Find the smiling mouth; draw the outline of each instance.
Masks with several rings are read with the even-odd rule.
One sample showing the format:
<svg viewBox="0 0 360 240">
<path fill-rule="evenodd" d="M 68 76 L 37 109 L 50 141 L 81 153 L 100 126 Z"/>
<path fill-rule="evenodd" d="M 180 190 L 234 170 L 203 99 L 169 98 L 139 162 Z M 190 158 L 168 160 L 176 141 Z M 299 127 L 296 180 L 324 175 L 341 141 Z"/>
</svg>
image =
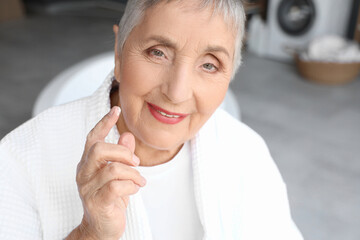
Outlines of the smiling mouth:
<svg viewBox="0 0 360 240">
<path fill-rule="evenodd" d="M 172 112 L 166 110 L 160 107 L 153 104 L 147 102 L 150 107 L 151 107 L 156 111 L 162 115 L 167 117 L 174 118 L 185 117 L 189 115 L 190 114 L 184 114 Z"/>
<path fill-rule="evenodd" d="M 147 102 L 147 103 L 149 107 L 150 111 L 155 118 L 161 122 L 169 124 L 174 124 L 179 122 L 182 121 L 185 117 L 189 115 L 190 114 L 184 114 L 172 112 L 170 112 L 155 105 Z"/>
<path fill-rule="evenodd" d="M 156 111 L 162 115 L 163 116 L 170 118 L 179 118 L 180 116 L 179 115 L 175 115 L 167 114 L 166 113 L 156 109 L 154 110 Z"/>
</svg>

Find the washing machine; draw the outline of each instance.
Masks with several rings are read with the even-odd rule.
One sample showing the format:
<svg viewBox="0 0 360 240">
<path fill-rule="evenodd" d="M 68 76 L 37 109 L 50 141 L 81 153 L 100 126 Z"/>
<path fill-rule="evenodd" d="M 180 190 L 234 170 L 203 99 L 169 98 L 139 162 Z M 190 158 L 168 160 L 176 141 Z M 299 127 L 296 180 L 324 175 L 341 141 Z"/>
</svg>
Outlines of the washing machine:
<svg viewBox="0 0 360 240">
<path fill-rule="evenodd" d="M 292 59 L 289 49 L 303 49 L 313 38 L 323 35 L 330 34 L 334 34 L 346 37 L 353 0 L 268 0 L 267 21 L 260 26 L 257 24 L 249 25 L 258 29 L 249 29 L 249 31 L 257 34 L 250 34 L 249 41 L 253 41 L 257 43 L 254 50 L 261 55 L 279 60 L 288 60 Z M 263 39 L 260 42 L 259 38 Z M 254 43 L 251 48 L 254 48 Z"/>
</svg>

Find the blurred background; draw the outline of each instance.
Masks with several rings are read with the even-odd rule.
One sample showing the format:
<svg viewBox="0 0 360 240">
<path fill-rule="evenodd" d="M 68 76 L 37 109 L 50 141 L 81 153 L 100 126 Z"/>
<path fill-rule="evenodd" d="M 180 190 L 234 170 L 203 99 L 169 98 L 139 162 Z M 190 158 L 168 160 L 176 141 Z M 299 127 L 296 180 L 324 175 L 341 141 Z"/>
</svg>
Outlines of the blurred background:
<svg viewBox="0 0 360 240">
<path fill-rule="evenodd" d="M 230 86 L 241 112 L 241 120 L 257 131 L 266 141 L 287 185 L 293 218 L 307 240 L 360 240 L 360 80 L 359 75 L 360 7 L 359 0 L 255 0 L 246 2 L 247 22 L 247 31 L 244 50 L 243 64 Z M 44 90 L 52 86 L 52 92 L 61 83 L 75 66 L 90 64 L 112 51 L 114 43 L 112 25 L 119 22 L 127 0 L 0 0 L 0 139 L 13 129 L 26 121 L 38 112 L 33 110 Z M 73 90 L 80 91 L 88 79 L 84 78 L 82 83 Z M 111 69 L 112 60 L 106 65 Z"/>
</svg>

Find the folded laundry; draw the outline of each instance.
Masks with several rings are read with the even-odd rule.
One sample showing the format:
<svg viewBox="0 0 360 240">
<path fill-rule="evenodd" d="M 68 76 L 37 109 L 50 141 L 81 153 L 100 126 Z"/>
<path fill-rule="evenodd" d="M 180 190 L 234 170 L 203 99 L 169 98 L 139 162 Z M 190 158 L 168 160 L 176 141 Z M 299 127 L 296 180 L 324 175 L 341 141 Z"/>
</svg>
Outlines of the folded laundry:
<svg viewBox="0 0 360 240">
<path fill-rule="evenodd" d="M 310 61 L 333 62 L 345 63 L 354 62 L 360 62 L 360 50 L 358 44 L 354 42 L 349 41 L 339 36 L 333 35 L 327 35 L 316 38 L 309 43 L 308 49 L 300 54 L 300 58 L 305 61 Z"/>
</svg>

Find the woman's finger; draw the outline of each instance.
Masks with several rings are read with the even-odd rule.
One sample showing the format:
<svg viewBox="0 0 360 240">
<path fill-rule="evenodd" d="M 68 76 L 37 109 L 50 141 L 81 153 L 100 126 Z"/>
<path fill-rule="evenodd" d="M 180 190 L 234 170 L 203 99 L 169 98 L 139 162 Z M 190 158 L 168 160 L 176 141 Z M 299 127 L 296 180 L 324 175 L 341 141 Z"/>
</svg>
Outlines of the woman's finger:
<svg viewBox="0 0 360 240">
<path fill-rule="evenodd" d="M 88 182 L 89 186 L 92 186 L 87 190 L 90 192 L 96 192 L 109 182 L 115 180 L 130 180 L 141 187 L 145 186 L 146 182 L 146 179 L 135 169 L 125 164 L 116 162 L 111 162 L 97 173 L 95 177 Z"/>
<path fill-rule="evenodd" d="M 122 133 L 118 141 L 118 144 L 121 145 L 122 145 L 130 149 L 130 150 L 133 154 L 135 150 L 135 138 L 133 134 L 129 132 L 125 132 L 123 133 Z"/>
<path fill-rule="evenodd" d="M 126 147 L 121 145 L 102 142 L 97 142 L 90 148 L 85 158 L 84 159 L 80 169 L 79 168 L 80 177 L 84 175 L 86 176 L 92 176 L 100 169 L 106 166 L 110 162 L 117 162 L 125 164 L 131 166 L 137 166 L 139 163 L 139 159 Z M 89 181 L 89 177 L 85 178 Z"/>
<path fill-rule="evenodd" d="M 114 106 L 110 111 L 110 112 L 103 117 L 88 134 L 85 146 L 85 152 L 95 143 L 100 141 L 104 141 L 105 137 L 107 136 L 111 129 L 116 123 L 119 117 L 120 113 L 120 109 L 118 106 Z"/>
<path fill-rule="evenodd" d="M 137 193 L 140 187 L 132 181 L 130 180 L 113 180 L 104 185 L 97 193 L 96 191 L 95 199 L 97 199 L 98 203 L 100 203 L 104 205 L 109 205 L 121 201 L 120 197 L 126 197 L 133 194 Z"/>
</svg>

